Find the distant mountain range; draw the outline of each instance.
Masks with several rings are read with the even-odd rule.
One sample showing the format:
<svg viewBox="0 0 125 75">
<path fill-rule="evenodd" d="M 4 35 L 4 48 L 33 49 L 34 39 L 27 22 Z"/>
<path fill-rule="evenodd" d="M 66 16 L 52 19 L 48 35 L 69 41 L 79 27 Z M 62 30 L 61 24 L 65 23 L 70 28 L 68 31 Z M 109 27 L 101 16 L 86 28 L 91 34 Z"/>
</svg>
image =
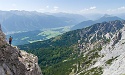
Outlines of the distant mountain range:
<svg viewBox="0 0 125 75">
<path fill-rule="evenodd" d="M 94 21 L 97 23 L 106 22 L 118 20 L 123 20 L 123 19 L 116 16 L 113 16 L 106 14 L 104 16 L 97 20 Z"/>
<path fill-rule="evenodd" d="M 0 22 L 2 26 L 3 31 L 8 34 L 10 34 L 16 32 L 29 31 L 40 30 L 48 28 L 54 28 L 68 26 L 75 25 L 72 29 L 72 30 L 86 27 L 87 26 L 89 26 L 95 23 L 100 23 L 104 21 L 108 22 L 109 21 L 118 20 L 122 20 L 122 19 L 116 16 L 105 15 L 102 17 L 96 20 L 92 21 L 93 20 L 87 20 L 89 19 L 83 16 L 78 14 L 62 13 L 41 13 L 33 11 L 31 12 L 27 11 L 23 11 L 13 10 L 15 11 L 11 10 L 13 11 L 0 11 Z"/>
<path fill-rule="evenodd" d="M 88 18 L 78 14 L 65 13 L 59 12 L 61 13 L 45 13 L 51 15 L 62 18 L 67 18 L 71 19 L 80 23 L 80 22 L 88 20 Z"/>
<path fill-rule="evenodd" d="M 74 14 L 72 14 L 64 16 L 58 17 L 60 16 L 49 15 L 41 13 L 35 12 L 36 11 L 31 12 L 27 11 L 0 11 L 0 22 L 2 26 L 3 31 L 6 33 L 18 32 L 21 31 L 19 32 L 24 31 L 30 31 L 44 29 L 49 28 L 53 28 L 67 26 L 78 24 L 79 22 L 85 20 L 83 19 L 87 20 L 85 18 L 79 15 L 78 16 L 79 17 L 74 17 L 73 19 Z M 75 16 L 77 16 L 77 15 L 76 13 Z"/>
<path fill-rule="evenodd" d="M 11 34 L 7 35 L 7 39 L 9 36 L 13 36 L 14 40 L 13 38 L 13 45 L 21 45 L 30 43 L 38 41 L 42 41 L 48 39 L 49 39 L 56 36 L 64 33 L 71 30 L 81 29 L 92 25 L 96 23 L 107 22 L 117 20 L 122 20 L 122 19 L 116 16 L 106 15 L 108 14 L 106 14 L 99 19 L 94 21 L 93 20 L 81 21 L 86 19 L 82 16 L 74 14 L 60 13 L 50 14 L 52 13 L 46 13 L 50 16 L 51 15 L 55 16 L 59 18 L 63 18 L 61 19 L 67 18 L 73 21 L 76 21 L 78 18 L 82 20 L 76 22 L 79 24 L 76 24 L 76 25 L 72 27 L 68 26 L 64 27 L 57 27 L 59 26 L 52 28 L 50 27 L 49 29 L 39 30 L 43 27 L 40 28 L 39 26 L 38 29 L 34 29 L 36 28 L 32 26 L 29 26 L 32 28 L 28 30 L 24 30 L 24 31 L 26 31 L 27 32 L 23 32 Z M 25 12 L 27 11 L 22 12 L 22 10 L 19 14 L 19 11 L 15 12 L 17 11 L 13 11 L 14 14 L 23 15 L 24 17 L 24 14 L 28 16 L 29 15 L 30 15 L 29 17 L 33 16 L 33 14 L 42 15 L 42 17 L 46 15 L 44 14 L 40 14 L 36 12 Z M 24 29 L 26 29 L 29 27 L 26 27 L 25 26 L 26 25 L 22 25 L 22 27 L 21 26 L 20 29 L 22 30 L 19 31 L 22 31 L 23 29 L 22 29 L 21 29 L 23 26 L 25 27 L 25 28 Z M 16 27 L 14 31 L 17 29 L 20 28 L 19 27 Z M 22 18 L 19 22 L 23 20 Z M 44 28 L 48 28 L 47 26 Z M 29 22 L 31 21 L 26 21 Z M 47 17 L 49 18 L 51 17 Z M 38 26 L 37 24 L 36 26 Z M 30 30 L 32 31 L 29 31 Z"/>
<path fill-rule="evenodd" d="M 105 14 L 105 15 L 98 19 L 93 21 L 94 20 L 90 20 L 84 21 L 78 24 L 73 27 L 72 26 L 72 30 L 79 29 L 89 26 L 96 23 L 106 22 L 118 20 L 124 20 L 116 16 L 113 16 Z"/>
<path fill-rule="evenodd" d="M 90 75 L 124 75 L 125 73 L 124 71 L 125 67 L 125 63 L 123 63 L 125 55 L 125 36 L 125 21 L 116 20 L 114 21 L 98 23 L 95 24 L 85 28 L 67 32 L 63 34 L 44 41 L 41 41 L 30 44 L 18 46 L 20 48 L 27 51 L 28 52 L 30 52 L 38 56 L 39 60 L 39 64 L 42 69 L 43 74 L 46 75 Z"/>
</svg>

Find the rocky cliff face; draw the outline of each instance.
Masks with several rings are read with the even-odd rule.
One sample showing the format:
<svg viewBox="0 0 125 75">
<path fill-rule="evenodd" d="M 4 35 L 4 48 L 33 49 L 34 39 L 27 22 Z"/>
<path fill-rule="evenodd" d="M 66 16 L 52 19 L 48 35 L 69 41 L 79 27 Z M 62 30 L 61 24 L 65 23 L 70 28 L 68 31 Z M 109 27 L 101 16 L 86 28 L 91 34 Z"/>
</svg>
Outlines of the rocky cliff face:
<svg viewBox="0 0 125 75">
<path fill-rule="evenodd" d="M 76 74 L 77 75 L 83 74 L 84 75 L 125 75 L 125 21 L 122 21 L 120 24 L 120 21 L 114 21 L 109 23 L 114 23 L 110 25 L 113 25 L 111 26 L 103 27 L 102 25 L 102 28 L 97 30 L 99 30 L 100 33 L 101 31 L 104 33 L 100 35 L 106 36 L 105 37 L 107 41 L 104 43 L 104 37 L 103 39 L 95 41 L 97 42 L 87 45 L 89 46 L 86 47 L 90 49 L 86 50 L 86 52 L 84 51 L 84 56 L 90 56 L 88 57 L 92 56 L 91 58 L 87 59 L 88 60 L 94 61 L 94 63 L 92 62 L 89 63 L 89 66 L 87 66 L 88 68 L 83 70 Z M 93 56 L 98 56 L 96 58 L 92 59 Z M 82 66 L 83 65 L 87 65 L 88 63 L 87 64 L 83 62 Z M 101 47 L 99 51 L 98 49 L 99 45 Z M 88 52 L 89 54 L 91 50 L 91 55 L 88 54 Z M 100 36 L 98 33 L 97 36 Z M 95 36 L 91 37 L 94 38 L 95 38 Z M 107 25 L 105 24 L 103 25 L 105 26 Z M 97 28 L 99 28 L 98 26 Z M 105 28 L 106 28 L 105 30 L 104 28 Z M 103 28 L 104 30 L 103 32 Z M 97 37 L 96 39 L 98 39 Z M 102 42 L 101 40 L 102 40 L 103 40 Z M 85 49 L 81 49 L 83 50 Z M 93 47 L 94 46 L 96 47 Z M 94 49 L 96 50 L 93 50 Z M 95 53 L 97 54 L 94 54 Z M 95 55 L 92 55 L 93 54 Z"/>
<path fill-rule="evenodd" d="M 18 48 L 10 46 L 6 41 L 5 38 L 5 36 L 2 31 L 0 27 L 0 75 L 42 75 L 41 69 L 39 68 L 38 64 L 38 60 L 37 56 L 36 56 L 32 54 L 28 54 L 27 52 L 19 50 Z"/>
<path fill-rule="evenodd" d="M 104 57 L 100 57 L 98 61 L 95 63 L 94 67 L 102 67 L 103 69 L 103 74 L 101 75 L 125 75 L 125 25 L 124 23 L 124 27 L 119 31 L 115 34 L 113 36 L 111 39 L 111 40 L 108 44 L 104 45 L 100 53 L 101 54 L 99 55 Z"/>
</svg>

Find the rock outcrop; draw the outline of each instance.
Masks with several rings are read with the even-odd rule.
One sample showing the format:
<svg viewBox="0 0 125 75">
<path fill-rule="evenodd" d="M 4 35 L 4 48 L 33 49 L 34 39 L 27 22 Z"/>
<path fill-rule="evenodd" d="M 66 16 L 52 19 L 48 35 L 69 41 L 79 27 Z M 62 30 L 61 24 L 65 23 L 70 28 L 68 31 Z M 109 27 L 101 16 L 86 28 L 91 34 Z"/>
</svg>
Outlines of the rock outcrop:
<svg viewBox="0 0 125 75">
<path fill-rule="evenodd" d="M 124 23 L 124 27 L 115 34 L 113 36 L 111 39 L 111 41 L 107 44 L 103 46 L 101 51 L 100 52 L 100 56 L 102 56 L 104 57 L 100 57 L 98 61 L 95 63 L 93 67 L 102 67 L 103 69 L 103 73 L 100 75 L 125 75 L 125 25 Z"/>
<path fill-rule="evenodd" d="M 32 54 L 28 54 L 27 52 L 20 50 L 16 47 L 10 46 L 6 41 L 5 36 L 0 27 L 0 75 L 42 75 L 41 69 L 39 68 L 38 64 L 38 60 L 37 56 L 36 56 Z"/>
</svg>

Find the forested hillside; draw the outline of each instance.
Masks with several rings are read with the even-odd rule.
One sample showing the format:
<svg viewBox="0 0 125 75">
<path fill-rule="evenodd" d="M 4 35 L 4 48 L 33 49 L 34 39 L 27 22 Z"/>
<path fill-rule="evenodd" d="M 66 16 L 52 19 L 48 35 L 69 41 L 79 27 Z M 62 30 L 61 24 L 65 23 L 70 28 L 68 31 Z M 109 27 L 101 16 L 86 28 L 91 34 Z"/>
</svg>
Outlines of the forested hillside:
<svg viewBox="0 0 125 75">
<path fill-rule="evenodd" d="M 125 21 L 121 21 L 117 20 L 115 21 L 114 21 L 99 23 L 95 24 L 86 28 L 76 30 L 64 33 L 63 35 L 60 35 L 56 37 L 52 38 L 48 40 L 37 42 L 30 44 L 18 46 L 20 48 L 27 51 L 28 52 L 30 52 L 38 56 L 39 60 L 39 64 L 42 70 L 44 75 L 64 75 L 75 74 L 82 75 L 87 74 L 85 75 L 90 75 L 89 73 L 95 72 L 91 75 L 101 75 L 103 72 L 102 67 L 97 67 L 89 68 L 96 63 L 98 58 L 101 57 L 103 57 L 103 54 L 102 56 L 98 53 L 102 50 L 102 46 L 110 42 L 110 41 L 114 34 L 115 34 L 121 29 L 124 27 Z M 116 44 L 117 42 L 113 43 Z"/>
</svg>

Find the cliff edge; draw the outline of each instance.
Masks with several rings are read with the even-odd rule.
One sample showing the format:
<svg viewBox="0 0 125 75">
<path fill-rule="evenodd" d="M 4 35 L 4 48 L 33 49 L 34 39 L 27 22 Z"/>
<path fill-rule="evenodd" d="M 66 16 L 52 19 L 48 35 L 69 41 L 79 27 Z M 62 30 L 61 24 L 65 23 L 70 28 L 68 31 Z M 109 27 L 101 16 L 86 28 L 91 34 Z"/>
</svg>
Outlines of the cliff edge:
<svg viewBox="0 0 125 75">
<path fill-rule="evenodd" d="M 32 54 L 30 54 L 24 51 L 20 50 L 16 47 L 10 46 L 7 42 L 5 38 L 5 36 L 3 32 L 2 31 L 1 26 L 0 29 L 0 75 L 42 75 L 42 73 L 40 67 L 38 65 L 38 60 L 37 56 L 36 56 Z"/>
</svg>

